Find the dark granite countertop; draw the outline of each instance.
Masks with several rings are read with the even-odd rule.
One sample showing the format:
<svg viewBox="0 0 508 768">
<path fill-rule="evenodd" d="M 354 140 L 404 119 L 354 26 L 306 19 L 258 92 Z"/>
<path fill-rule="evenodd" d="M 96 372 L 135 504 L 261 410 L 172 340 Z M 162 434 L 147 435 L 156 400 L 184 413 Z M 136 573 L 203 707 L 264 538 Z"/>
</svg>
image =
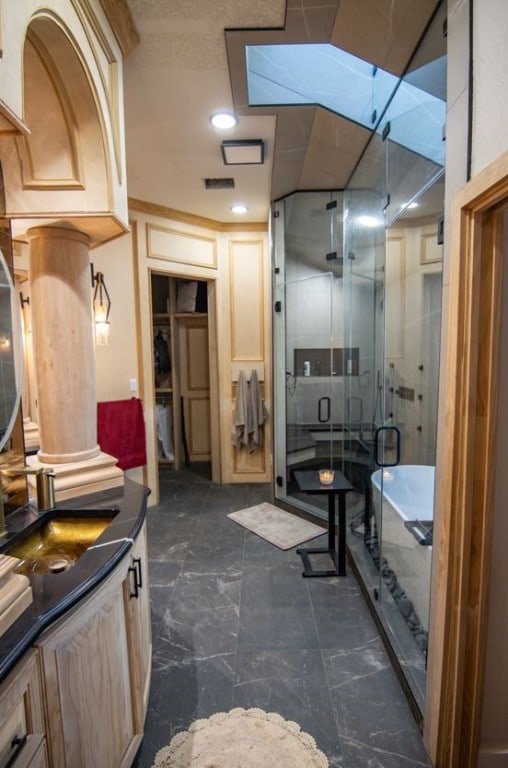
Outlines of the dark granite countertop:
<svg viewBox="0 0 508 768">
<path fill-rule="evenodd" d="M 96 510 L 118 510 L 111 522 L 95 542 L 93 546 L 84 553 L 70 569 L 57 573 L 33 573 L 29 575 L 33 596 L 31 604 L 0 638 L 0 683 L 4 679 L 24 653 L 32 646 L 37 637 L 55 621 L 102 582 L 132 546 L 145 518 L 149 489 L 126 478 L 123 487 L 74 498 L 57 504 L 55 510 Z M 0 546 L 0 554 L 10 547 L 16 536 L 41 517 L 48 516 L 51 512 L 39 514 L 30 504 L 11 513 L 7 519 L 7 534 Z"/>
</svg>

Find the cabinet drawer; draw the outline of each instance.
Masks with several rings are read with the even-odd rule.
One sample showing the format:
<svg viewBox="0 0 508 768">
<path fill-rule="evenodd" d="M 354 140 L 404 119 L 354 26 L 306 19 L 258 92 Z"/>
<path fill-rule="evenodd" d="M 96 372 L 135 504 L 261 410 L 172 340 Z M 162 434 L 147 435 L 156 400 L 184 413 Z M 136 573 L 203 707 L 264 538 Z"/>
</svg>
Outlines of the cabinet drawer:
<svg viewBox="0 0 508 768">
<path fill-rule="evenodd" d="M 0 767 L 9 766 L 9 768 L 27 765 L 25 757 L 19 762 L 22 755 L 29 755 L 33 756 L 44 736 L 44 720 L 42 699 L 40 683 L 38 657 L 36 651 L 30 651 L 12 672 L 3 684 L 0 699 Z M 35 736 L 36 743 L 33 747 L 34 740 L 26 737 Z"/>
<path fill-rule="evenodd" d="M 13 744 L 10 756 L 5 763 L 1 762 L 2 768 L 10 768 L 48 768 L 45 738 L 40 734 L 30 734 L 18 746 Z"/>
<path fill-rule="evenodd" d="M 21 697 L 17 702 L 13 703 L 12 708 L 4 715 L 4 719 L 0 726 L 0 767 L 7 766 L 15 753 L 17 748 L 16 744 L 19 739 L 26 737 L 27 731 L 26 713 L 24 701 Z"/>
</svg>

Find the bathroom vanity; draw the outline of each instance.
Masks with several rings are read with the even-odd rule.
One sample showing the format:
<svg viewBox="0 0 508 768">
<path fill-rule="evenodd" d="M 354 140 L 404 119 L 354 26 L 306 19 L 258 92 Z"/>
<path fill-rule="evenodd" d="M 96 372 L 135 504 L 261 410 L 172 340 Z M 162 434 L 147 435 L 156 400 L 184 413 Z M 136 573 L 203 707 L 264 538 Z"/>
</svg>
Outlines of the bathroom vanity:
<svg viewBox="0 0 508 768">
<path fill-rule="evenodd" d="M 29 576 L 33 594 L 33 602 L 0 639 L 0 764 L 16 768 L 93 768 L 128 768 L 132 763 L 142 738 L 149 693 L 151 666 L 151 633 L 145 525 L 147 489 L 126 479 L 123 488 L 72 500 L 61 504 L 63 516 L 73 513 L 76 517 L 109 511 L 111 519 L 106 528 L 72 566 L 57 572 L 34 572 Z M 23 508 L 11 516 L 7 540 L 0 546 L 0 551 L 6 550 L 34 521 L 34 510 Z"/>
</svg>

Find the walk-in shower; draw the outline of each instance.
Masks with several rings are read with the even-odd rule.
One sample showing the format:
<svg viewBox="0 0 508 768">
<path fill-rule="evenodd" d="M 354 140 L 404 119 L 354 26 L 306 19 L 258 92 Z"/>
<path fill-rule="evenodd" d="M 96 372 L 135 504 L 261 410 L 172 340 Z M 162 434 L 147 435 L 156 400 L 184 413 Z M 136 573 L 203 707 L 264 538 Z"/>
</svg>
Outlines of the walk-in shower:
<svg viewBox="0 0 508 768">
<path fill-rule="evenodd" d="M 413 697 L 416 710 L 423 712 L 432 547 L 433 484 L 426 483 L 427 509 L 421 514 L 412 509 L 405 520 L 389 522 L 389 504 L 383 494 L 388 481 L 392 497 L 402 490 L 412 466 L 414 479 L 435 465 L 440 337 L 443 242 L 443 147 L 420 154 L 398 142 L 394 126 L 416 124 L 427 107 L 425 93 L 445 103 L 443 11 L 438 12 L 406 75 L 424 96 L 409 103 L 394 96 L 383 115 L 384 130 L 375 130 L 345 190 L 294 193 L 273 205 L 275 420 L 275 497 L 313 515 L 326 517 L 326 497 L 301 494 L 294 480 L 294 470 L 333 467 L 342 471 L 355 488 L 348 496 L 348 544 L 352 561 Z M 419 560 L 420 571 L 410 569 Z"/>
</svg>

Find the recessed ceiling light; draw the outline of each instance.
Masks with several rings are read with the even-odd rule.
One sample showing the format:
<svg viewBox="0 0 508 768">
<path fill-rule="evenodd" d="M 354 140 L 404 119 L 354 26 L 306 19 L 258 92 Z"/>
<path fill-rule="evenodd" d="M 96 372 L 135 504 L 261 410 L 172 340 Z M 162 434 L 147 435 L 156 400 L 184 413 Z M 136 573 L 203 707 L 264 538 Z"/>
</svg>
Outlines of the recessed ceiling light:
<svg viewBox="0 0 508 768">
<path fill-rule="evenodd" d="M 244 203 L 238 203 L 233 205 L 232 205 L 230 209 L 233 213 L 238 214 L 243 214 L 247 212 L 248 208 Z"/>
<path fill-rule="evenodd" d="M 238 124 L 238 117 L 234 113 L 225 111 L 217 111 L 212 114 L 209 119 L 211 124 L 216 128 L 223 129 L 230 129 L 234 127 Z"/>
<path fill-rule="evenodd" d="M 412 202 L 406 207 L 409 209 L 413 209 L 417 208 L 419 204 L 416 202 Z"/>
</svg>

